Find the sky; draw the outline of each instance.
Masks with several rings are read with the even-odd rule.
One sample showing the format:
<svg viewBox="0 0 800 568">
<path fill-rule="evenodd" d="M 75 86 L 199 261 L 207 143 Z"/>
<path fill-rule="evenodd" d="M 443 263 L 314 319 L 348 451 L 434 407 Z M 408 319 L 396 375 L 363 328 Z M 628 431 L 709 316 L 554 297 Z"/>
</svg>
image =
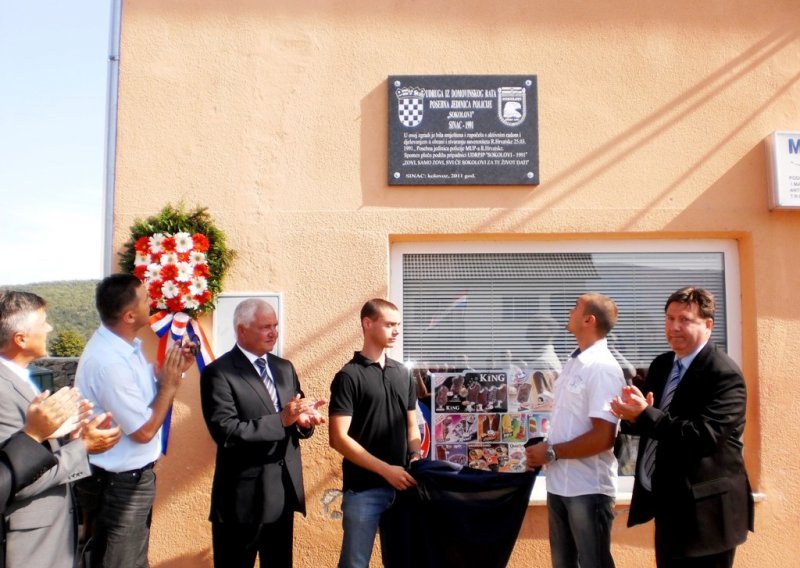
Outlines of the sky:
<svg viewBox="0 0 800 568">
<path fill-rule="evenodd" d="M 62 280 L 102 278 L 103 266 L 103 210 L 105 129 L 111 0 L 0 0 L 0 285 Z"/>
</svg>

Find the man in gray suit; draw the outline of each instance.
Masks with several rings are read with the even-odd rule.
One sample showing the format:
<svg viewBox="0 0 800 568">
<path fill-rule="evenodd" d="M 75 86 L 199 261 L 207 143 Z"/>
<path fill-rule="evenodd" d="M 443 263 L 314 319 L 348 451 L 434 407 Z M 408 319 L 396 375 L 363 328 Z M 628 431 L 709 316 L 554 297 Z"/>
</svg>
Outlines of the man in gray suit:
<svg viewBox="0 0 800 568">
<path fill-rule="evenodd" d="M 70 568 L 76 565 L 76 521 L 70 483 L 91 474 L 86 453 L 98 453 L 108 450 L 118 441 L 120 434 L 119 428 L 110 426 L 111 415 L 101 414 L 90 421 L 69 441 L 63 444 L 53 440 L 49 442 L 58 463 L 49 469 L 35 482 L 16 493 L 4 516 L 4 521 L 7 529 L 5 547 L 7 568 L 27 567 Z M 32 382 L 27 368 L 30 363 L 46 355 L 47 337 L 52 328 L 47 321 L 44 299 L 32 293 L 8 291 L 0 293 L 0 442 L 9 438 L 24 426 L 27 408 L 39 393 L 38 386 Z"/>
</svg>

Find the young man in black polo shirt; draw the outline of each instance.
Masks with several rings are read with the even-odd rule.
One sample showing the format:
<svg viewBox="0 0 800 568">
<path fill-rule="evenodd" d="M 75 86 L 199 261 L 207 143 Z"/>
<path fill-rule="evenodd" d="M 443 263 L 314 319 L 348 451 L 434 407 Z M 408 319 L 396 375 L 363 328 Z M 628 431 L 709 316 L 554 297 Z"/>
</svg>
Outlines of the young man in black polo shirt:
<svg viewBox="0 0 800 568">
<path fill-rule="evenodd" d="M 363 347 L 336 375 L 331 386 L 329 445 L 343 455 L 343 543 L 338 568 L 368 568 L 376 533 L 385 512 L 394 501 L 395 491 L 407 489 L 417 483 L 404 467 L 410 462 L 419 458 L 420 437 L 416 419 L 416 390 L 407 370 L 401 363 L 387 357 L 385 351 L 393 346 L 399 334 L 400 316 L 397 307 L 386 300 L 372 299 L 361 308 L 361 322 L 364 339 Z"/>
</svg>

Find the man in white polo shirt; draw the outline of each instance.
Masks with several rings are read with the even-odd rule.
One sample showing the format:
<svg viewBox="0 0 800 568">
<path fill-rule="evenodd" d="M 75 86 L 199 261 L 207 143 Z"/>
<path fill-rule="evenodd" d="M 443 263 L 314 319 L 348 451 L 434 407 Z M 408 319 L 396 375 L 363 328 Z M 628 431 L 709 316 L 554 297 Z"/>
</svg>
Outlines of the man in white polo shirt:
<svg viewBox="0 0 800 568">
<path fill-rule="evenodd" d="M 161 430 L 180 383 L 182 374 L 191 364 L 193 358 L 188 348 L 175 345 L 167 352 L 164 363 L 155 373 L 141 351 L 141 341 L 136 334 L 149 323 L 149 300 L 147 290 L 134 275 L 116 274 L 103 279 L 97 287 L 96 304 L 102 324 L 88 343 L 81 357 L 76 374 L 76 384 L 82 393 L 100 412 L 110 411 L 124 434 L 112 452 L 90 456 L 93 476 L 77 485 L 81 503 L 88 514 L 92 537 L 90 567 L 105 566 L 139 568 L 148 566 L 147 557 L 152 506 L 155 495 L 155 477 L 153 467 L 161 452 Z"/>
<path fill-rule="evenodd" d="M 551 425 L 548 441 L 527 448 L 528 467 L 547 465 L 547 500 L 552 564 L 554 568 L 606 568 L 615 566 L 609 549 L 617 478 L 617 462 L 613 452 L 618 420 L 610 411 L 609 403 L 625 385 L 622 369 L 608 349 L 606 337 L 617 321 L 617 307 L 611 299 L 601 294 L 591 293 L 580 296 L 571 311 L 566 329 L 575 336 L 578 346 L 565 365 L 555 384 Z"/>
</svg>

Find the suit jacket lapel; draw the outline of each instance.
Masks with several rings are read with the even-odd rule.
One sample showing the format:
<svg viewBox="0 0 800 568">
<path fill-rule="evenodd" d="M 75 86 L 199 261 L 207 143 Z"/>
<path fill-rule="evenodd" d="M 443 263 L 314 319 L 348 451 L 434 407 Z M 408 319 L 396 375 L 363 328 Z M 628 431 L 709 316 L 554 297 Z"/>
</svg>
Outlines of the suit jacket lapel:
<svg viewBox="0 0 800 568">
<path fill-rule="evenodd" d="M 255 392 L 261 401 L 265 408 L 274 413 L 277 412 L 258 373 L 253 365 L 237 346 L 232 349 L 232 362 L 242 380 L 250 386 Z"/>
<path fill-rule="evenodd" d="M 4 364 L 0 363 L 0 377 L 8 381 L 18 393 L 22 397 L 29 403 L 35 398 L 32 387 L 26 382 L 21 379 Z"/>
<path fill-rule="evenodd" d="M 682 379 L 675 391 L 670 407 L 673 407 L 676 403 L 680 406 L 687 394 L 692 392 L 697 385 L 698 370 L 702 367 L 715 348 L 713 344 L 709 341 L 697 355 L 686 370 Z"/>
<path fill-rule="evenodd" d="M 267 354 L 268 364 L 274 378 L 281 405 L 285 406 L 295 395 L 294 387 L 292 379 L 286 372 L 285 365 L 279 364 L 274 355 Z"/>
</svg>

